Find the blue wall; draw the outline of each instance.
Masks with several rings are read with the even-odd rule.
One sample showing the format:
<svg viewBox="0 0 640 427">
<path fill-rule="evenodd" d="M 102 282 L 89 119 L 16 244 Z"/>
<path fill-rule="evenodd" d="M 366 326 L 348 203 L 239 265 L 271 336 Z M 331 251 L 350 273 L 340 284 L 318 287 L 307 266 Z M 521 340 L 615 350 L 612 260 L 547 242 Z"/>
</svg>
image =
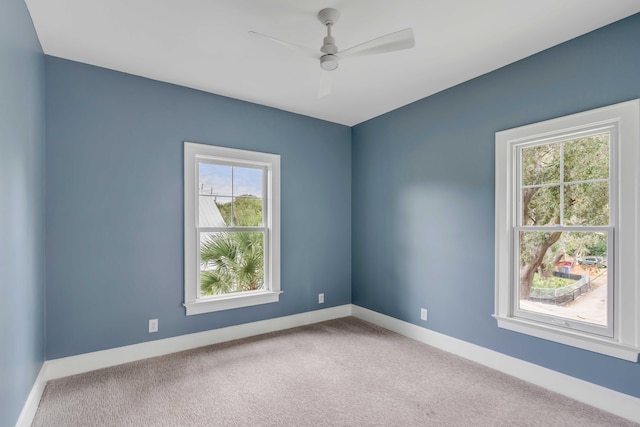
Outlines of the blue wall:
<svg viewBox="0 0 640 427">
<path fill-rule="evenodd" d="M 640 397 L 640 365 L 499 329 L 491 315 L 494 309 L 494 140 L 497 131 L 640 97 L 640 14 L 629 18 L 354 127 L 352 131 L 353 179 L 352 183 L 353 303 L 470 342 L 635 396 Z M 430 320 L 426 324 L 419 319 L 420 307 L 428 307 Z"/>
<path fill-rule="evenodd" d="M 44 58 L 25 4 L 23 0 L 2 0 L 0 4 L 0 427 L 15 424 L 44 359 L 44 271 L 44 76 Z"/>
<path fill-rule="evenodd" d="M 52 57 L 46 57 L 46 140 L 47 360 L 72 355 L 351 303 L 351 128 L 261 106 Z M 281 285 L 284 292 L 279 303 L 187 317 L 183 306 L 183 140 L 281 154 L 282 186 Z M 159 332 L 151 335 L 147 331 L 149 318 L 159 318 Z M 317 305 L 317 293 L 325 292 L 325 305 Z"/>
<path fill-rule="evenodd" d="M 45 356 L 50 359 L 339 305 L 351 302 L 420 325 L 419 307 L 429 308 L 428 328 L 629 394 L 640 398 L 640 365 L 501 330 L 492 318 L 494 279 L 494 135 L 496 131 L 630 99 L 640 96 L 640 14 L 349 129 L 346 127 L 222 97 L 52 57 L 44 59 L 23 0 L 0 2 L 0 378 L 0 425 L 14 424 Z M 282 294 L 281 303 L 186 317 L 183 309 L 182 144 L 185 140 L 282 154 Z M 147 334 L 147 319 L 160 319 L 160 333 Z M 317 306 L 318 292 L 325 292 L 326 305 Z M 45 344 L 45 271 L 46 275 L 46 349 Z M 44 114 L 46 105 L 46 157 Z"/>
</svg>

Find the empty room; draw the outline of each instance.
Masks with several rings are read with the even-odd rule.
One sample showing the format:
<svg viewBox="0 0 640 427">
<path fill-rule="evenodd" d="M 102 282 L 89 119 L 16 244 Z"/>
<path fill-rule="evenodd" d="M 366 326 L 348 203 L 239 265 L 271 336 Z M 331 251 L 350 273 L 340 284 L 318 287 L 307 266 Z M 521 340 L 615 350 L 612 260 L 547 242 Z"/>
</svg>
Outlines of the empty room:
<svg viewBox="0 0 640 427">
<path fill-rule="evenodd" d="M 0 426 L 214 426 L 239 425 L 615 426 L 640 425 L 640 4 L 638 0 L 337 1 L 247 0 L 1 0 L 0 5 Z"/>
</svg>

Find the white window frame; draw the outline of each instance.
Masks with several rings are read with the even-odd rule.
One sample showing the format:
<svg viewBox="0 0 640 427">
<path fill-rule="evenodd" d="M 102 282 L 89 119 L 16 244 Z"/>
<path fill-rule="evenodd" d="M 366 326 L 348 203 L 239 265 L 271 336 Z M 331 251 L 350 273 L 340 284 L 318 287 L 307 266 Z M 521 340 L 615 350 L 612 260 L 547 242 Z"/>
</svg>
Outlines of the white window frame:
<svg viewBox="0 0 640 427">
<path fill-rule="evenodd" d="M 599 125 L 585 127 L 578 132 L 572 130 L 569 134 L 561 132 L 552 138 L 546 136 L 541 140 L 536 139 L 520 141 L 512 145 L 516 155 L 514 197 L 515 205 L 513 214 L 515 223 L 513 235 L 514 265 L 520 265 L 520 257 L 518 241 L 520 231 L 598 232 L 607 232 L 607 247 L 611 249 L 608 254 L 608 260 L 614 260 L 615 254 L 614 235 L 617 205 L 616 198 L 616 190 L 617 184 L 615 171 L 616 165 L 617 126 L 611 124 L 606 126 Z M 522 150 L 527 148 L 544 145 L 558 144 L 562 145 L 566 141 L 600 134 L 609 134 L 609 174 L 606 179 L 609 187 L 609 223 L 601 226 L 573 226 L 565 224 L 564 212 L 564 186 L 568 184 L 564 179 L 564 150 L 560 148 L 560 160 L 559 181 L 541 184 L 545 186 L 558 186 L 560 190 L 559 207 L 561 225 L 530 226 L 523 224 L 522 192 L 524 187 L 521 182 L 522 174 Z M 513 296 L 513 311 L 514 317 L 531 319 L 542 322 L 560 324 L 570 328 L 600 335 L 613 336 L 613 290 L 614 286 L 607 286 L 607 325 L 605 326 L 580 322 L 565 318 L 531 311 L 519 308 L 519 296 L 514 287 Z M 513 284 L 519 280 L 519 268 L 512 268 Z M 607 269 L 607 283 L 613 283 L 613 269 Z"/>
<path fill-rule="evenodd" d="M 192 315 L 263 304 L 278 302 L 281 293 L 280 282 L 280 155 L 188 142 L 184 142 L 184 249 L 185 271 L 184 288 L 186 315 Z M 263 168 L 264 227 L 258 227 L 265 235 L 265 266 L 264 270 L 265 278 L 264 288 L 256 291 L 240 292 L 214 296 L 200 297 L 200 282 L 199 278 L 200 266 L 200 245 L 198 221 L 199 177 L 198 165 L 200 161 L 244 167 Z M 246 230 L 254 231 L 255 227 Z"/>
<path fill-rule="evenodd" d="M 498 327 L 626 360 L 637 362 L 640 351 L 640 278 L 638 265 L 640 250 L 640 100 L 634 100 L 496 133 L 496 167 L 495 280 L 495 311 Z M 518 315 L 515 295 L 517 284 L 515 271 L 517 267 L 514 234 L 518 225 L 518 148 L 532 141 L 552 140 L 561 135 L 575 134 L 601 127 L 613 127 L 612 138 L 617 137 L 617 141 L 610 141 L 612 154 L 616 161 L 615 170 L 611 170 L 610 177 L 617 185 L 616 194 L 611 194 L 611 201 L 617 205 L 612 207 L 610 224 L 613 228 L 613 263 L 608 266 L 613 272 L 613 291 L 612 336 L 605 336 L 574 329 L 564 322 L 553 324 L 538 321 Z"/>
</svg>

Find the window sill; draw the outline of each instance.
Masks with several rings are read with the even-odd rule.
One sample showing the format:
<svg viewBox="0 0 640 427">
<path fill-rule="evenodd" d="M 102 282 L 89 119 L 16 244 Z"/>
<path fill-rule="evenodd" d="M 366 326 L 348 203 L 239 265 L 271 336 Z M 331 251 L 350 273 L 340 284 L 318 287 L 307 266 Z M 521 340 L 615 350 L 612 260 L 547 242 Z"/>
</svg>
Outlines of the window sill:
<svg viewBox="0 0 640 427">
<path fill-rule="evenodd" d="M 281 291 L 274 292 L 272 291 L 259 291 L 255 292 L 250 292 L 234 295 L 230 295 L 200 299 L 190 302 L 184 304 L 187 316 L 225 310 L 264 304 L 278 302 Z"/>
<path fill-rule="evenodd" d="M 637 363 L 640 352 L 640 348 L 628 345 L 609 339 L 597 337 L 581 332 L 560 330 L 553 327 L 522 319 L 494 315 L 498 323 L 498 327 L 533 336 L 539 338 L 567 345 L 605 355 Z"/>
</svg>

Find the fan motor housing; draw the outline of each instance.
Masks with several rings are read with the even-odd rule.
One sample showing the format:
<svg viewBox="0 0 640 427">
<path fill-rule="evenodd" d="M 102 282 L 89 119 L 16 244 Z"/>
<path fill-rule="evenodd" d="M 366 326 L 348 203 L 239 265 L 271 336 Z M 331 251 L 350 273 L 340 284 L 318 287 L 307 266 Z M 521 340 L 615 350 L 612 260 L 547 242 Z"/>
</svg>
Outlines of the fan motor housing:
<svg viewBox="0 0 640 427">
<path fill-rule="evenodd" d="M 338 48 L 335 43 L 335 38 L 331 36 L 328 36 L 323 39 L 323 44 L 320 50 L 324 53 L 329 54 L 334 54 L 338 53 Z"/>
</svg>

